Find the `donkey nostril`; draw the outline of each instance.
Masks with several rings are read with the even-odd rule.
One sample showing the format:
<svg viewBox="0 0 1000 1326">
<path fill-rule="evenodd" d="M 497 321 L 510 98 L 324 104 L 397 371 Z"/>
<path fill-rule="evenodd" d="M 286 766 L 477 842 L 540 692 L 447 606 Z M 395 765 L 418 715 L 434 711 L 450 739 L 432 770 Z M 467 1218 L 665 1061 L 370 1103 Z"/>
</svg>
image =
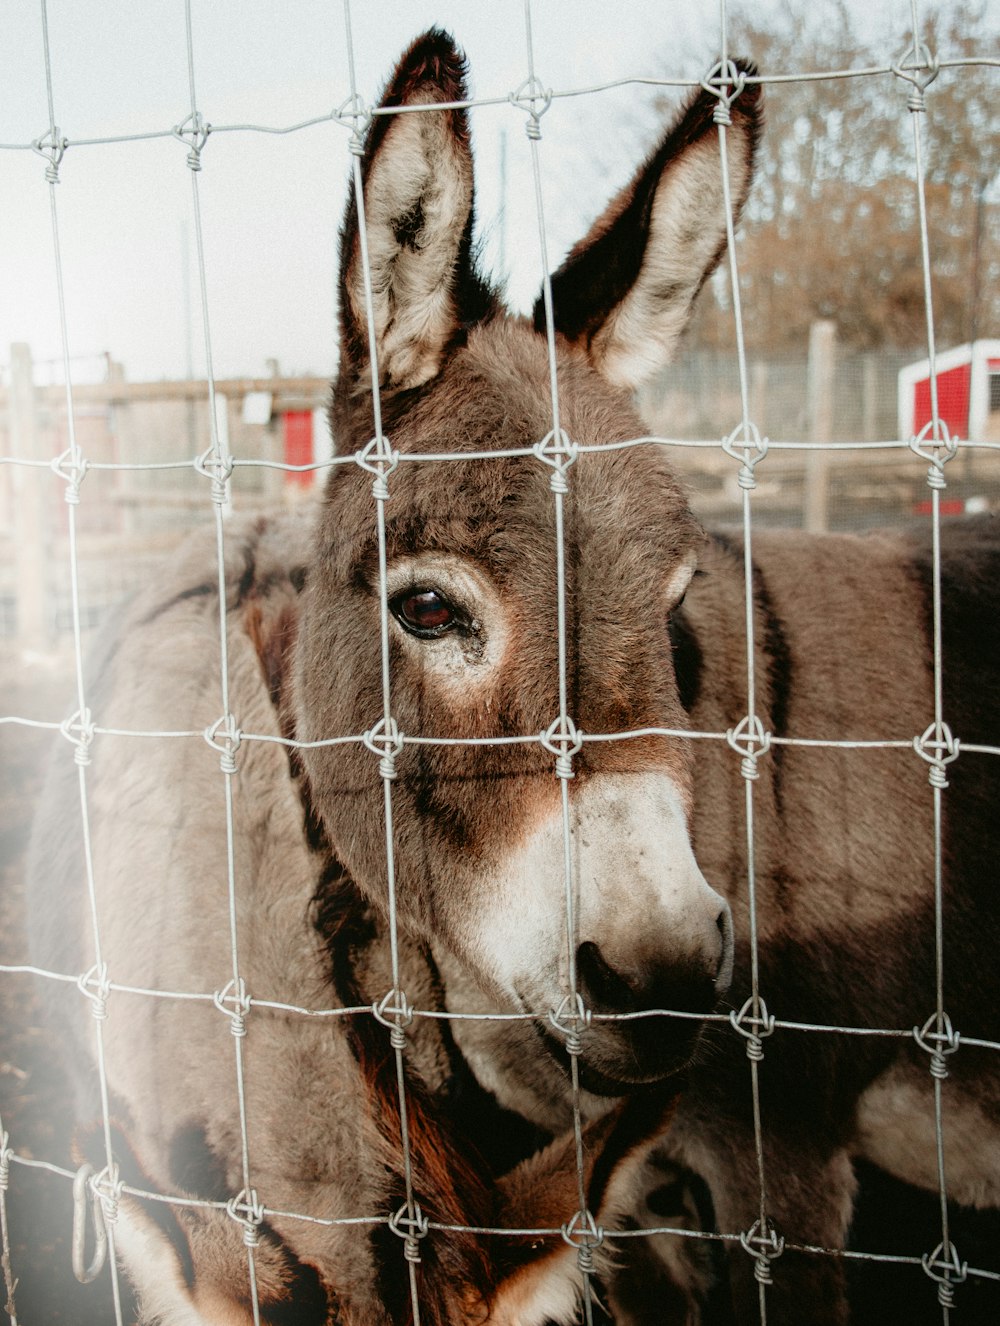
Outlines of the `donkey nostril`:
<svg viewBox="0 0 1000 1326">
<path fill-rule="evenodd" d="M 577 950 L 577 972 L 579 984 L 586 1000 L 599 1009 L 622 1011 L 632 1011 L 638 1007 L 635 993 L 627 981 L 606 961 L 597 945 L 591 941 L 584 941 Z"/>
<path fill-rule="evenodd" d="M 588 940 L 579 945 L 576 956 L 578 990 L 587 1005 L 599 1014 L 630 1013 L 660 1009 L 697 1013 L 707 1012 L 714 1005 L 723 987 L 728 986 L 732 971 L 731 929 L 727 909 L 718 922 L 720 938 L 715 952 L 698 951 L 688 952 L 630 953 L 621 966 L 613 966 L 597 943 Z"/>
</svg>

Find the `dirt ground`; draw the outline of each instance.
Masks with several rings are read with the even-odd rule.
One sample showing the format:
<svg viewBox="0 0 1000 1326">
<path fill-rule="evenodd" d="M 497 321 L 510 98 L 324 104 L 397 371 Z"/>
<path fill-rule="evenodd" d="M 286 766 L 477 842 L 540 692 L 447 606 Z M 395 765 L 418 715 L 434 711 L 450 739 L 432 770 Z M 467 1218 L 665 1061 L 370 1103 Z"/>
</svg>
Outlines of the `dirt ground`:
<svg viewBox="0 0 1000 1326">
<path fill-rule="evenodd" d="M 70 1264 L 71 1186 L 67 1178 L 12 1162 L 6 1202 L 10 1237 L 10 1270 L 16 1286 L 12 1304 L 0 1291 L 0 1323 L 10 1317 L 22 1326 L 108 1326 L 115 1321 L 107 1269 L 90 1287 L 77 1284 Z M 68 1083 L 61 1066 L 58 1039 L 46 1025 L 40 1009 L 41 978 L 0 973 L 0 1119 L 16 1154 L 74 1168 L 69 1153 L 72 1128 Z M 45 760 L 62 739 L 57 734 L 0 722 L 0 963 L 13 966 L 30 960 L 25 932 L 24 863 Z M 854 1232 L 854 1247 L 913 1256 L 934 1247 L 940 1239 L 940 1219 L 935 1197 L 902 1187 L 875 1171 L 865 1171 Z M 919 1268 L 851 1263 L 851 1284 L 855 1326 L 940 1326 L 943 1316 L 933 1287 Z M 60 663 L 24 662 L 10 652 L 0 655 L 0 707 L 4 714 L 57 721 L 74 708 L 68 659 Z M 952 1214 L 952 1236 L 968 1264 L 1000 1271 L 1000 1212 L 977 1214 L 956 1210 Z M 956 1294 L 956 1326 L 993 1326 L 1000 1320 L 1000 1284 L 971 1278 Z M 728 1321 L 715 1320 L 702 1326 L 732 1326 Z M 134 1319 L 126 1302 L 125 1322 Z"/>
</svg>

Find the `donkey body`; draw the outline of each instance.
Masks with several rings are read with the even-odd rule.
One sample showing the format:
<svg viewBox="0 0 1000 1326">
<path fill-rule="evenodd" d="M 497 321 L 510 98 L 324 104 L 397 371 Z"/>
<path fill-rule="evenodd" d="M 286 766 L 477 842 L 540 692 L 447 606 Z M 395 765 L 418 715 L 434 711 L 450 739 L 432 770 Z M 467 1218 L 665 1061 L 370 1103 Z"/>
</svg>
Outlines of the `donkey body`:
<svg viewBox="0 0 1000 1326">
<path fill-rule="evenodd" d="M 383 475 L 384 543 L 378 537 L 371 467 L 336 465 L 312 530 L 300 514 L 228 525 L 225 605 L 230 707 L 247 738 L 232 757 L 232 898 L 219 754 L 198 740 L 98 737 L 86 778 L 101 956 L 115 985 L 162 995 L 113 992 L 100 1037 L 126 1183 L 217 1203 L 212 1209 L 121 1198 L 116 1243 L 151 1324 L 249 1320 L 248 1240 L 262 1320 L 371 1325 L 408 1319 L 412 1283 L 429 1322 L 572 1323 L 581 1284 L 572 1247 L 532 1242 L 343 1222 L 406 1210 L 396 1069 L 387 1026 L 400 1012 L 505 1014 L 502 1020 L 415 1016 L 403 1030 L 412 1183 L 424 1214 L 445 1226 L 527 1228 L 565 1224 L 578 1205 L 565 1014 L 573 984 L 592 1017 L 574 1045 L 584 1123 L 586 1200 L 608 1230 L 658 1224 L 645 1198 L 675 1161 L 704 1175 L 723 1232 L 749 1232 L 761 1207 L 743 1039 L 701 1018 L 748 997 L 745 793 L 739 758 L 724 744 L 662 734 L 735 729 L 746 709 L 742 548 L 698 529 L 660 447 L 581 450 L 564 473 L 565 707 L 584 739 L 577 749 L 561 717 L 552 454 L 530 451 L 553 430 L 545 322 L 511 318 L 471 262 L 472 180 L 462 63 L 449 38 L 431 32 L 402 58 L 384 106 L 449 105 L 373 119 L 363 164 L 368 280 L 354 202 L 342 233 L 342 355 L 330 416 L 339 454 L 361 453 L 374 434 L 373 378 L 397 465 Z M 774 745 L 756 760 L 754 799 L 762 993 L 781 1020 L 861 1027 L 922 1025 L 934 1008 L 933 882 L 927 766 L 912 751 Z M 643 433 L 628 393 L 665 361 L 726 241 L 714 97 L 699 95 L 552 280 L 561 427 L 575 444 L 620 443 Z M 926 551 L 910 539 L 767 536 L 753 539 L 757 710 L 772 737 L 913 738 L 933 717 Z M 937 1182 L 924 1070 L 910 1044 L 780 1030 L 760 1066 L 768 1214 L 792 1243 L 842 1247 L 850 1217 L 855 1153 L 919 1182 Z M 210 731 L 218 719 L 218 584 L 211 540 L 193 543 L 152 596 L 133 604 L 94 662 L 90 706 L 101 729 Z M 995 932 L 981 897 L 995 843 L 996 760 L 963 755 L 949 794 L 947 909 L 949 1012 L 963 1034 L 982 1035 Z M 999 657 L 985 605 L 1000 566 L 1000 539 L 985 524 L 944 559 L 949 593 L 948 713 L 965 742 L 995 734 L 989 687 L 960 684 Z M 36 833 L 34 875 L 38 958 L 71 973 L 93 966 L 86 907 L 67 925 L 67 889 L 83 897 L 75 770 L 63 762 L 46 801 L 59 812 Z M 983 1055 L 962 1049 L 947 1087 L 946 1122 L 957 1120 L 949 1173 L 961 1198 L 997 1204 L 1000 1178 L 977 1151 L 997 1127 L 997 1096 Z M 769 1321 L 846 1321 L 838 1262 L 787 1252 L 774 1266 Z M 698 1258 L 658 1239 L 655 1320 L 696 1321 L 704 1289 Z M 725 140 L 734 206 L 750 187 L 760 94 L 747 85 L 733 103 Z M 642 1321 L 644 1282 L 624 1254 L 602 1268 L 618 1321 Z M 739 1250 L 732 1279 L 740 1321 L 757 1319 L 752 1260 Z M 244 1159 L 225 1013 L 239 1041 L 249 1162 Z M 81 1058 L 81 1120 L 98 1117 L 92 1056 Z M 573 934 L 566 935 L 565 824 L 572 843 Z M 399 745 L 384 727 L 383 633 Z M 393 879 L 387 874 L 385 773 L 391 783 Z M 253 1006 L 231 985 L 233 916 L 239 972 Z M 685 1202 L 670 1224 L 698 1223 Z M 411 464 L 421 450 L 453 458 Z M 411 1281 L 402 1247 L 421 1264 Z"/>
</svg>

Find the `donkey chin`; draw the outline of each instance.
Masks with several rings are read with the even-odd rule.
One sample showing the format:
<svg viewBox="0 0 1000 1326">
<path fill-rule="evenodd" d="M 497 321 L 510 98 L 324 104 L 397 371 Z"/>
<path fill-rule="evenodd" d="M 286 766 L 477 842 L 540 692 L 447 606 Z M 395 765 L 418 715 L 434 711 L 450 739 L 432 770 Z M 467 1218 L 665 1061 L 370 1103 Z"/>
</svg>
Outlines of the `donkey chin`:
<svg viewBox="0 0 1000 1326">
<path fill-rule="evenodd" d="M 568 817 L 558 813 L 542 823 L 507 866 L 493 896 L 499 900 L 480 922 L 481 953 L 489 954 L 497 984 L 513 994 L 513 1005 L 532 1014 L 539 1041 L 568 1075 L 575 1056 L 581 1087 L 599 1095 L 619 1095 L 641 1085 L 657 1082 L 684 1069 L 695 1054 L 705 1015 L 712 1013 L 728 990 L 734 962 L 730 907 L 706 882 L 692 855 L 681 799 L 669 777 L 650 773 L 637 776 L 592 777 L 571 797 Z M 567 831 L 576 850 L 577 869 L 568 882 L 563 866 Z M 563 918 L 561 929 L 551 918 Z"/>
</svg>

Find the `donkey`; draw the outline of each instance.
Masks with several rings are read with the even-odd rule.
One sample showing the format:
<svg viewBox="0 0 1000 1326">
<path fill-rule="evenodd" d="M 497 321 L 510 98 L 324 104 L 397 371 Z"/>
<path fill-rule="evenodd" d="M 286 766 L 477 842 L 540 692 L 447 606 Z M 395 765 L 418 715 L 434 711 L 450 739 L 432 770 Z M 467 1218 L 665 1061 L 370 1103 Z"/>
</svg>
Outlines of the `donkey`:
<svg viewBox="0 0 1000 1326">
<path fill-rule="evenodd" d="M 741 1324 L 758 1320 L 756 1264 L 786 1236 L 785 1254 L 764 1266 L 769 1322 L 846 1323 L 842 1263 L 791 1246 L 844 1247 L 859 1153 L 916 1182 L 936 1183 L 926 1070 L 913 1042 L 779 1030 L 757 1041 L 768 1227 L 763 1228 L 745 1042 L 716 1012 L 743 1008 L 750 984 L 744 777 L 730 746 L 683 735 L 736 730 L 745 708 L 743 552 L 738 538 L 703 533 L 660 446 L 613 446 L 643 434 L 630 393 L 667 361 L 727 236 L 714 96 L 700 91 L 552 279 L 555 361 L 562 430 L 581 450 L 554 447 L 545 306 L 530 320 L 511 316 L 474 263 L 472 169 L 463 56 L 435 29 L 402 56 L 381 106 L 414 110 L 372 118 L 361 166 L 367 252 L 353 200 L 341 232 L 341 359 L 329 416 L 339 455 L 317 512 L 228 523 L 221 605 L 214 540 L 194 540 L 152 592 L 133 601 L 95 654 L 88 697 L 100 734 L 82 744 L 100 953 L 90 943 L 75 768 L 56 765 L 35 837 L 32 897 L 37 958 L 65 972 L 90 972 L 121 1178 L 115 1242 L 147 1323 L 247 1322 L 255 1308 L 265 1322 L 372 1324 L 421 1322 L 574 1323 L 584 1283 L 572 1245 L 475 1232 L 566 1226 L 584 1198 L 606 1232 L 591 1279 L 617 1322 L 699 1322 L 711 1272 L 693 1239 L 674 1244 L 657 1229 L 703 1226 L 688 1171 L 702 1175 L 732 1255 L 733 1307 Z M 782 1021 L 905 1028 L 926 1022 L 935 995 L 928 766 L 912 750 L 781 746 L 788 735 L 859 739 L 924 732 L 934 705 L 928 649 L 929 555 L 919 539 L 755 537 L 752 569 L 758 713 L 772 744 L 742 757 L 754 781 L 760 988 Z M 948 1009 L 962 1033 L 987 1037 L 996 924 L 981 900 L 996 834 L 997 761 L 964 753 L 950 776 L 947 858 Z M 986 522 L 945 553 L 948 715 L 963 742 L 984 743 L 994 731 L 997 624 L 985 607 L 1000 564 L 1000 539 Z M 948 1175 L 960 1199 L 996 1204 L 1000 1170 L 979 1147 L 998 1121 L 988 1053 L 950 1055 Z M 723 140 L 735 210 L 749 190 L 761 116 L 760 90 L 740 77 Z M 80 1053 L 80 1151 L 105 1164 L 97 1098 L 94 1053 Z M 229 706 L 240 731 L 219 722 L 219 616 L 226 622 Z M 556 575 L 557 516 L 564 550 L 563 694 Z M 206 732 L 212 740 L 114 737 L 127 730 Z M 374 451 L 375 381 L 388 451 Z M 584 1173 L 576 1167 L 575 1121 L 582 1118 Z"/>
</svg>

